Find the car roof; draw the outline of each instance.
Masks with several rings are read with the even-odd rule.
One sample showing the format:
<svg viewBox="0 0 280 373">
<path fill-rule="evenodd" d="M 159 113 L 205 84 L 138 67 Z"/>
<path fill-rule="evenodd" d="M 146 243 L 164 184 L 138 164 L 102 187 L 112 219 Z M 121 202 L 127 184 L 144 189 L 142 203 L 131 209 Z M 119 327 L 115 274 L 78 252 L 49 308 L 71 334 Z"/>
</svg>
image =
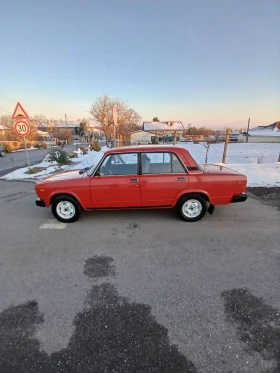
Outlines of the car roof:
<svg viewBox="0 0 280 373">
<path fill-rule="evenodd" d="M 146 145 L 140 146 L 142 145 L 138 146 L 127 146 L 115 148 L 112 148 L 106 151 L 105 154 L 120 153 L 125 153 L 146 152 L 151 152 L 168 151 L 173 152 L 177 150 L 182 151 L 182 150 L 187 151 L 187 149 L 181 147 L 170 145 Z"/>
</svg>

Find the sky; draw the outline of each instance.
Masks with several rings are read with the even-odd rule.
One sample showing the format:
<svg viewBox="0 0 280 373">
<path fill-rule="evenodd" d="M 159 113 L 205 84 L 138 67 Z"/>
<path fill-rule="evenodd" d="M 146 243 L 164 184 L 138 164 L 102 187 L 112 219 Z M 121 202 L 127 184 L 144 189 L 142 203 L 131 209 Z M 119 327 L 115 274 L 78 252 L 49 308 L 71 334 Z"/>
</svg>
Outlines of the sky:
<svg viewBox="0 0 280 373">
<path fill-rule="evenodd" d="M 10 114 L 18 100 L 30 115 L 43 114 L 50 118 L 63 119 L 66 112 L 70 119 L 89 117 L 88 111 L 97 97 L 107 94 L 125 100 L 147 121 L 156 116 L 161 120 L 180 120 L 185 124 L 191 123 L 196 126 L 246 128 L 247 118 L 251 118 L 252 125 L 267 125 L 280 119 L 280 0 L 63 0 L 0 0 L 0 114 Z"/>
</svg>

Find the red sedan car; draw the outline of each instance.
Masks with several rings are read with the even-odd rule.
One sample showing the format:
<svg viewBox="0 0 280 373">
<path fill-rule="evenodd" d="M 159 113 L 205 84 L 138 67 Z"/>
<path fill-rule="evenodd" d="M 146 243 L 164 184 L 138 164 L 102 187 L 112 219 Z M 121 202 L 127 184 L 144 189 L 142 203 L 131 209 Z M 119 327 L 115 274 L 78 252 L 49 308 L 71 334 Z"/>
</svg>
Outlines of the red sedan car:
<svg viewBox="0 0 280 373">
<path fill-rule="evenodd" d="M 160 146 L 145 146 L 114 148 L 107 151 L 102 158 L 99 163 L 86 170 L 75 170 L 59 173 L 42 180 L 35 187 L 38 198 L 36 202 L 37 206 L 51 207 L 53 215 L 62 222 L 73 222 L 77 220 L 82 210 L 100 209 L 143 208 L 174 208 L 183 220 L 191 222 L 197 221 L 203 217 L 207 211 L 212 213 L 215 205 L 224 205 L 236 202 L 244 202 L 247 198 L 245 192 L 247 181 L 246 176 L 223 166 L 211 165 L 202 165 L 194 159 L 186 149 L 173 146 Z"/>
</svg>

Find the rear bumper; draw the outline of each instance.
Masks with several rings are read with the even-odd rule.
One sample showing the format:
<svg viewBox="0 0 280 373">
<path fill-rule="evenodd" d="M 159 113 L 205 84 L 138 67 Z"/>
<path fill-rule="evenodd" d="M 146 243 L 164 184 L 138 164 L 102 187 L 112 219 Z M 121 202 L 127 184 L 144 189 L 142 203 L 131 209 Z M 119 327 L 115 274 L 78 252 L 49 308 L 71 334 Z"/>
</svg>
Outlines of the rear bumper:
<svg viewBox="0 0 280 373">
<path fill-rule="evenodd" d="M 38 198 L 35 202 L 37 206 L 43 207 L 47 207 L 46 206 L 43 200 L 39 199 Z"/>
<path fill-rule="evenodd" d="M 231 201 L 231 203 L 243 202 L 247 200 L 247 196 L 248 197 L 246 193 L 244 193 L 240 194 L 234 195 Z"/>
</svg>

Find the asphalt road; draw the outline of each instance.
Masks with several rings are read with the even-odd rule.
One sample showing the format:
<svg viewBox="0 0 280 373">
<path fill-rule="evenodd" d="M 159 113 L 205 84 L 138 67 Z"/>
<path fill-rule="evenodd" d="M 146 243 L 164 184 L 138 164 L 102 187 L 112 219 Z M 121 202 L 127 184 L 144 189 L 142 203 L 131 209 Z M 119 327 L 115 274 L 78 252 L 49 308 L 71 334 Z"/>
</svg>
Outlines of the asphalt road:
<svg viewBox="0 0 280 373">
<path fill-rule="evenodd" d="M 84 213 L 76 223 L 67 225 L 55 223 L 49 210 L 35 206 L 33 184 L 25 182 L 0 182 L 0 373 L 69 373 L 137 372 L 262 373 L 280 373 L 280 312 L 279 279 L 280 251 L 279 241 L 280 211 L 254 196 L 244 203 L 217 208 L 212 216 L 208 215 L 198 223 L 186 223 L 178 220 L 172 211 L 108 211 Z"/>
<path fill-rule="evenodd" d="M 9 172 L 11 172 L 16 169 L 18 168 L 25 167 L 29 164 L 27 164 L 26 152 L 24 151 L 16 151 L 18 152 L 7 153 L 6 152 L 5 157 L 0 157 L 0 176 L 2 176 Z M 49 151 L 49 149 L 41 149 L 39 150 L 28 150 L 28 153 L 30 164 L 33 165 L 42 161 L 45 156 Z M 65 147 L 66 151 L 71 151 L 77 148 L 77 146 L 70 146 Z"/>
</svg>

